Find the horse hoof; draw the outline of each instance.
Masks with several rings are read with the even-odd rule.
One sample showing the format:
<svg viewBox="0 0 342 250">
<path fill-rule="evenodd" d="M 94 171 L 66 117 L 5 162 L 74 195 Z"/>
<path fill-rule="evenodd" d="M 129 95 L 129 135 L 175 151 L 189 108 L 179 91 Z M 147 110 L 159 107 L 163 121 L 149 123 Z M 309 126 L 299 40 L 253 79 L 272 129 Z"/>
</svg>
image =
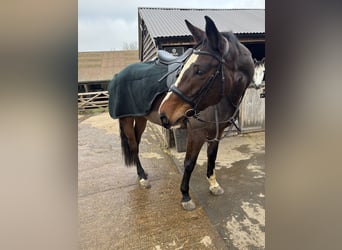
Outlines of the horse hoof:
<svg viewBox="0 0 342 250">
<path fill-rule="evenodd" d="M 143 178 L 139 180 L 140 186 L 142 186 L 142 187 L 147 189 L 152 187 L 151 186 L 151 185 L 148 179 L 143 179 Z"/>
<path fill-rule="evenodd" d="M 190 200 L 186 202 L 181 202 L 183 209 L 189 211 L 194 210 L 196 207 L 195 203 L 191 200 Z"/>
<path fill-rule="evenodd" d="M 211 194 L 215 195 L 219 196 L 217 195 L 221 195 L 225 192 L 224 191 L 220 186 L 215 186 L 217 187 L 213 187 L 209 188 L 209 189 L 211 193 Z"/>
</svg>

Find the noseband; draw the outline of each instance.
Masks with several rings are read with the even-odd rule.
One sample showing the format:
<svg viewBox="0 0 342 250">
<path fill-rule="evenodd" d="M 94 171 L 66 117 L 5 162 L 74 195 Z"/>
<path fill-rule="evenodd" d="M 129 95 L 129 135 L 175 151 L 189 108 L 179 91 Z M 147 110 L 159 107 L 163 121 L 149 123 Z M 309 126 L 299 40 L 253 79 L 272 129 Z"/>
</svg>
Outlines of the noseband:
<svg viewBox="0 0 342 250">
<path fill-rule="evenodd" d="M 224 57 L 228 54 L 228 50 L 221 58 L 217 55 L 206 51 L 194 50 L 193 53 L 199 55 L 204 55 L 211 56 L 216 59 L 219 63 L 215 72 L 210 76 L 206 82 L 195 94 L 190 97 L 186 95 L 179 89 L 174 84 L 170 87 L 169 91 L 171 91 L 181 98 L 184 102 L 188 103 L 191 107 L 185 114 L 187 117 L 191 117 L 198 113 L 198 106 L 203 97 L 207 94 L 210 89 L 215 81 L 216 77 L 221 73 L 221 90 L 222 90 L 221 94 L 223 97 L 224 93 L 224 79 L 225 81 L 223 70 L 223 66 L 225 62 L 225 61 Z"/>
</svg>

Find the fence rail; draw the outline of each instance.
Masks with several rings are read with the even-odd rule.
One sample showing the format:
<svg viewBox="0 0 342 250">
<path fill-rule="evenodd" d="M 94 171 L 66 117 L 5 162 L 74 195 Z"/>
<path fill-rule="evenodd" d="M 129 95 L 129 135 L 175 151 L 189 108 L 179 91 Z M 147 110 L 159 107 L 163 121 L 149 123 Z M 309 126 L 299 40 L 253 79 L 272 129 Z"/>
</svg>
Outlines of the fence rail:
<svg viewBox="0 0 342 250">
<path fill-rule="evenodd" d="M 94 92 L 78 93 L 78 111 L 84 111 L 88 109 L 91 109 L 104 108 L 108 107 L 108 100 L 109 96 L 108 91 L 101 91 L 97 92 Z"/>
</svg>

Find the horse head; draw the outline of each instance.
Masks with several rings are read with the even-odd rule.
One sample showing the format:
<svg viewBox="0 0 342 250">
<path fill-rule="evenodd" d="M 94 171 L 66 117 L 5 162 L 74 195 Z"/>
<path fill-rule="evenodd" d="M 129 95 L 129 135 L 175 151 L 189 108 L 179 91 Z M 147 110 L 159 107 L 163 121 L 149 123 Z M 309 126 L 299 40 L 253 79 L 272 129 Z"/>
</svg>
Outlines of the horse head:
<svg viewBox="0 0 342 250">
<path fill-rule="evenodd" d="M 264 58 L 260 61 L 256 61 L 258 60 L 254 59 L 254 63 L 255 69 L 253 79 L 253 83 L 254 83 L 256 88 L 259 88 L 262 83 L 263 79 L 264 81 L 265 67 L 265 58 Z"/>
<path fill-rule="evenodd" d="M 210 106 L 217 104 L 223 96 L 228 96 L 232 87 L 234 79 L 234 73 L 237 67 L 236 58 L 238 53 L 238 49 L 236 45 L 228 40 L 226 36 L 219 32 L 214 22 L 207 16 L 205 16 L 206 26 L 204 31 L 192 25 L 189 21 L 185 20 L 187 26 L 198 45 L 193 52 L 184 65 L 175 83 L 171 86 L 169 91 L 164 98 L 159 108 L 160 118 L 164 127 L 168 128 L 178 123 L 184 119 L 192 116 Z"/>
</svg>

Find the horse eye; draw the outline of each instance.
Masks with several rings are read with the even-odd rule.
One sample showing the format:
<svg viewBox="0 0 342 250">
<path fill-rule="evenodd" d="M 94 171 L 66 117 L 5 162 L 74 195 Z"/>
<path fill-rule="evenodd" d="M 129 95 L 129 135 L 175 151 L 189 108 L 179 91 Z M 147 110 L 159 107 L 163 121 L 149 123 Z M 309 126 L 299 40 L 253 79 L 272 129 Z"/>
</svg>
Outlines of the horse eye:
<svg viewBox="0 0 342 250">
<path fill-rule="evenodd" d="M 197 69 L 195 73 L 198 75 L 202 75 L 203 73 L 203 71 L 202 71 L 198 69 L 198 71 Z"/>
</svg>

